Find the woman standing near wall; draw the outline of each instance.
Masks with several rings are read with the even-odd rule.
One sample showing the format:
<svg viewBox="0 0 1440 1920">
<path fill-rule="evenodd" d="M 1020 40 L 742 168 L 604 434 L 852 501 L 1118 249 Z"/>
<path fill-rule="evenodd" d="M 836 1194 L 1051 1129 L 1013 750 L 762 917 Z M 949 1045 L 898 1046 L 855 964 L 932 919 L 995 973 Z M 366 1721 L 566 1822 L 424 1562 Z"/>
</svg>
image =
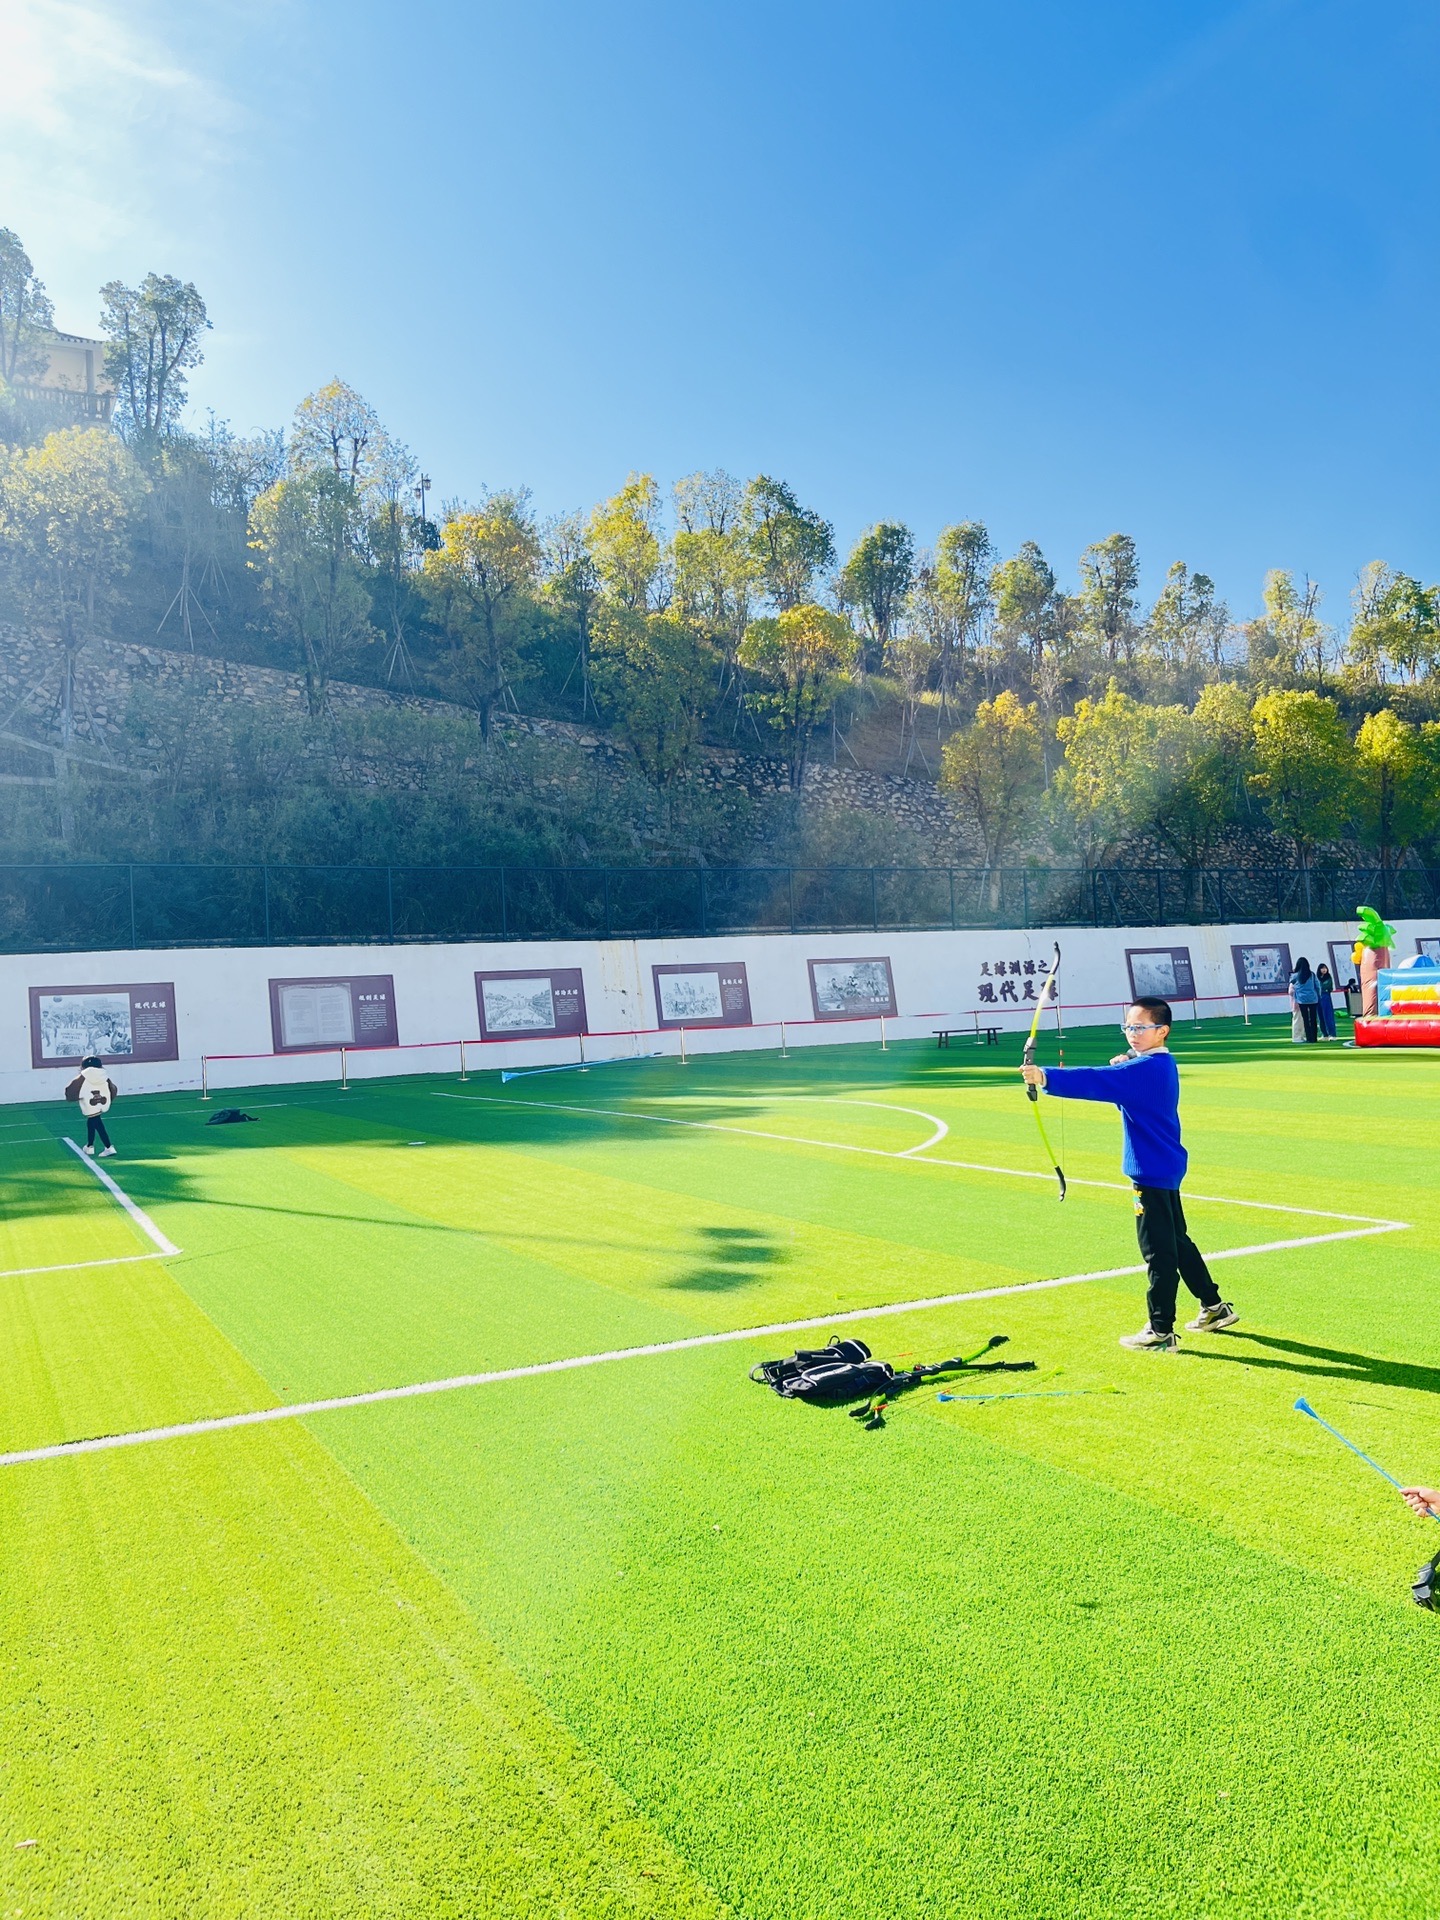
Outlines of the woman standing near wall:
<svg viewBox="0 0 1440 1920">
<path fill-rule="evenodd" d="M 1333 996 L 1335 989 L 1335 982 L 1327 965 L 1323 962 L 1314 970 L 1319 991 L 1318 1009 L 1320 1040 L 1337 1040 L 1337 1031 Z"/>
<path fill-rule="evenodd" d="M 1293 1014 L 1299 1014 L 1302 1028 L 1300 1035 L 1291 1035 L 1306 1043 L 1315 1043 L 1318 1037 L 1320 987 L 1306 957 L 1302 956 L 1296 962 L 1289 983 L 1290 1001 Z"/>
</svg>

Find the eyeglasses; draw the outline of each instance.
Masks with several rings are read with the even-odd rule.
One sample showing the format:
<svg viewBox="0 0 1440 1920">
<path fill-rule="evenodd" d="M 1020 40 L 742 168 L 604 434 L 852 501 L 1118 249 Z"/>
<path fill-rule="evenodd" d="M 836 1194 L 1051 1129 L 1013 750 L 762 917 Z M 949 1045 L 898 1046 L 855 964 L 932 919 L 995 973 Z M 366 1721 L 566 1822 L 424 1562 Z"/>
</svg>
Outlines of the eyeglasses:
<svg viewBox="0 0 1440 1920">
<path fill-rule="evenodd" d="M 1121 1030 L 1127 1033 L 1135 1033 L 1147 1031 L 1157 1031 L 1162 1029 L 1155 1023 L 1121 1023 Z"/>
</svg>

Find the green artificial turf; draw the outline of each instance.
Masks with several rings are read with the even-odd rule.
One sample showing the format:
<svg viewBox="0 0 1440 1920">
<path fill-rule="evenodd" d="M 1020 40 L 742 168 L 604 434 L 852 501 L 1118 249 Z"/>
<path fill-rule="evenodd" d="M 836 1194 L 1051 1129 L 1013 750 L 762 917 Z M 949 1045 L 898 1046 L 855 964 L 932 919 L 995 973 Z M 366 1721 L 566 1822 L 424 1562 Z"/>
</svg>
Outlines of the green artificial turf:
<svg viewBox="0 0 1440 1920">
<path fill-rule="evenodd" d="M 732 1915 L 797 1920 L 873 1904 L 899 1916 L 1388 1916 L 1427 1911 L 1440 1893 L 1439 1792 L 1427 1734 L 1440 1700 L 1440 1626 L 1408 1602 L 1408 1578 L 1440 1534 L 1291 1406 L 1298 1393 L 1403 1477 L 1440 1480 L 1434 1057 L 1292 1048 L 1278 1022 L 1180 1031 L 1193 1229 L 1211 1251 L 1341 1230 L 1346 1223 L 1227 1204 L 1239 1199 L 1405 1220 L 1406 1232 L 1244 1256 L 1215 1269 L 1242 1325 L 1154 1357 L 1116 1347 L 1143 1316 L 1138 1275 L 908 1312 L 855 1325 L 884 1356 L 936 1359 L 1002 1332 L 1037 1371 L 953 1387 L 1020 1394 L 985 1404 L 910 1394 L 872 1434 L 838 1413 L 783 1403 L 746 1379 L 753 1362 L 824 1334 L 743 1340 L 128 1449 L 0 1468 L 0 1915 Z M 644 1063 L 511 1081 L 484 1075 L 255 1092 L 258 1126 L 212 1129 L 189 1096 L 120 1103 L 111 1171 L 183 1251 L 177 1258 L 23 1275 L 14 1268 L 131 1257 L 148 1243 L 58 1142 L 62 1109 L 12 1110 L 0 1147 L 0 1330 L 8 1362 L 0 1446 L 9 1449 L 1134 1264 L 1137 1258 L 1112 1112 L 1050 1101 L 1044 1116 L 1074 1184 L 1060 1207 L 1006 1047 L 861 1046 Z M 1066 1059 L 1105 1058 L 1114 1036 L 1079 1032 Z"/>
</svg>

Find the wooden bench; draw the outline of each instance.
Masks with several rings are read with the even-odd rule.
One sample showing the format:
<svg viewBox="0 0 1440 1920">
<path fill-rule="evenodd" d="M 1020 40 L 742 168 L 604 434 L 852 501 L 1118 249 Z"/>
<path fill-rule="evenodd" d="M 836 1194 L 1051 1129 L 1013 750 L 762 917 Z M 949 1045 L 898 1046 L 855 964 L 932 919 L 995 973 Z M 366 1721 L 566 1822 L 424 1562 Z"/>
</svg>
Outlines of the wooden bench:
<svg viewBox="0 0 1440 1920">
<path fill-rule="evenodd" d="M 975 1045 L 998 1045 L 1000 1027 L 987 1025 L 982 1027 L 977 1021 L 973 1036 Z M 948 1049 L 951 1039 L 955 1037 L 970 1037 L 970 1029 L 939 1029 L 934 1030 L 939 1048 Z"/>
</svg>

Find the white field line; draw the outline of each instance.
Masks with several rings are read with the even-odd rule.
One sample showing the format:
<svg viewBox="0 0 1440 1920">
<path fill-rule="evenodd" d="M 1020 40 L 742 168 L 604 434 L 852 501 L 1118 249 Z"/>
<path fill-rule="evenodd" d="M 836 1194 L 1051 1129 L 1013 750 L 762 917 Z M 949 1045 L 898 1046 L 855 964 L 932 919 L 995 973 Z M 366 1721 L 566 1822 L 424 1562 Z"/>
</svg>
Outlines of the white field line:
<svg viewBox="0 0 1440 1920">
<path fill-rule="evenodd" d="M 8 1270 L 0 1270 L 0 1280 L 9 1278 L 66 1271 L 87 1270 L 95 1268 L 152 1261 L 166 1257 L 162 1252 L 146 1254 L 30 1267 Z"/>
<path fill-rule="evenodd" d="M 657 1343 L 287 1405 L 130 1432 L 62 1442 L 0 1454 L 0 1468 L 248 1427 L 613 1363 L 877 1319 L 938 1308 L 1135 1275 L 1146 1271 L 1140 1264 L 863 1308 L 782 1322 L 710 1333 Z M 1211 1260 L 1241 1257 L 1400 1230 L 1392 1223 L 1235 1249 L 1208 1256 Z"/>
<path fill-rule="evenodd" d="M 72 1140 L 67 1137 L 62 1142 L 108 1190 L 151 1242 L 158 1248 L 161 1255 L 168 1256 L 178 1255 L 180 1251 L 161 1231 L 147 1214 L 133 1202 L 106 1170 L 88 1155 Z"/>
<path fill-rule="evenodd" d="M 1054 1172 L 1020 1169 L 932 1156 L 916 1158 L 930 1142 L 900 1152 L 746 1128 L 722 1122 L 703 1122 L 613 1108 L 594 1108 L 535 1100 L 434 1091 L 432 1097 L 589 1115 L 699 1130 L 715 1131 L 868 1156 L 1048 1182 L 1053 1181 Z M 1410 1224 L 1361 1215 L 1186 1191 L 1185 1199 L 1310 1218 L 1342 1220 L 1360 1223 L 1374 1230 L 1405 1230 Z M 1076 1176 L 1068 1179 L 1067 1185 L 1132 1194 L 1130 1183 L 1095 1180 Z M 887 1110 L 916 1113 L 920 1110 L 891 1107 Z M 885 1103 L 845 1102 L 874 1106 Z"/>
</svg>

